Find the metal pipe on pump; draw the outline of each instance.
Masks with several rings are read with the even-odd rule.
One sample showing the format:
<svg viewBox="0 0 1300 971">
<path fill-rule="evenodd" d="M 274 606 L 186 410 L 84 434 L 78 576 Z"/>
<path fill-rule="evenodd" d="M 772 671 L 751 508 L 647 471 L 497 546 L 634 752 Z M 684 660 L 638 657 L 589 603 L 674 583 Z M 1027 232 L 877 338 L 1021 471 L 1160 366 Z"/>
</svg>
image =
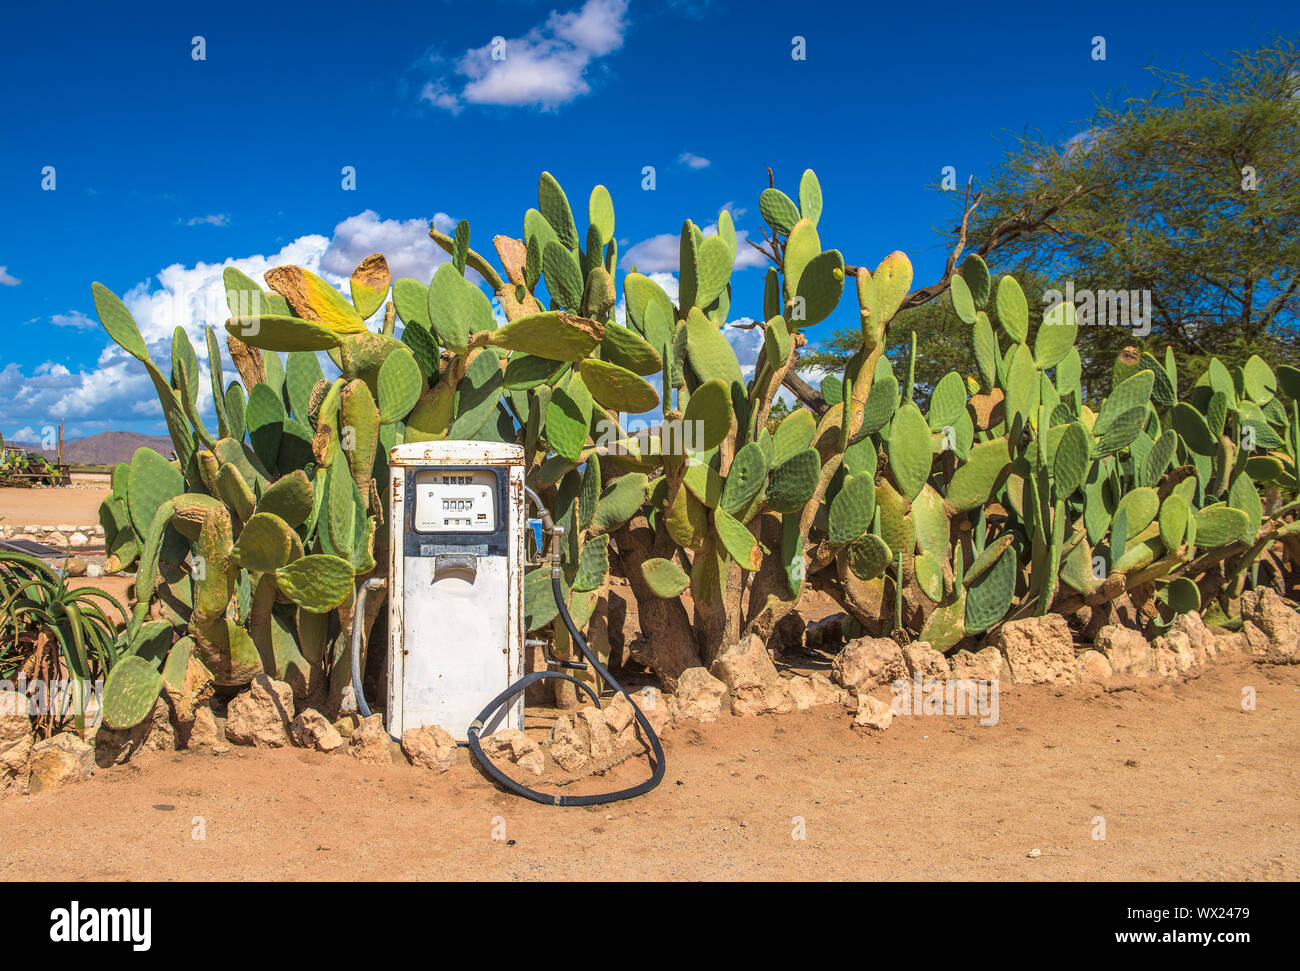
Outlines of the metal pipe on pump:
<svg viewBox="0 0 1300 971">
<path fill-rule="evenodd" d="M 387 731 L 396 738 L 408 729 L 434 723 L 448 727 L 469 722 L 463 738 L 482 770 L 507 790 L 534 801 L 561 806 L 595 805 L 630 798 L 654 789 L 666 773 L 663 748 L 648 719 L 592 651 L 570 615 L 563 597 L 561 555 L 564 528 L 556 525 L 540 497 L 523 483 L 523 449 L 516 445 L 489 442 L 447 441 L 398 445 L 389 456 L 391 491 L 389 579 L 373 577 L 358 587 L 352 630 L 351 673 L 357 708 L 365 718 L 372 714 L 364 696 L 360 664 L 362 619 L 368 592 L 389 587 L 389 673 Z M 596 691 L 572 675 L 550 670 L 523 675 L 523 576 L 525 566 L 549 565 L 558 612 L 585 661 L 551 660 L 566 669 L 591 669 L 632 704 L 633 714 L 651 749 L 654 765 L 651 777 L 638 785 L 610 793 L 576 796 L 547 794 L 521 785 L 496 767 L 481 751 L 480 733 L 507 718 L 523 729 L 523 691 L 541 680 L 568 680 L 601 707 Z M 545 538 L 534 561 L 526 559 L 526 496 L 536 505 Z M 491 698 L 471 722 L 469 714 Z"/>
</svg>

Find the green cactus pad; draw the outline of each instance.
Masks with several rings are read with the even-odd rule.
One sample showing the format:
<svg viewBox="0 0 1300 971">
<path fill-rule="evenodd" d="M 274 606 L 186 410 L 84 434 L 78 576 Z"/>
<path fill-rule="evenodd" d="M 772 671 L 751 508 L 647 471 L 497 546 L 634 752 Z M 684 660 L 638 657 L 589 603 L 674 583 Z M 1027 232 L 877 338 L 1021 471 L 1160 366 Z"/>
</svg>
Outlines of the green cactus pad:
<svg viewBox="0 0 1300 971">
<path fill-rule="evenodd" d="M 1201 604 L 1200 591 L 1196 584 L 1190 579 L 1186 577 L 1177 577 L 1164 590 L 1166 602 L 1175 614 L 1184 614 L 1199 611 Z"/>
<path fill-rule="evenodd" d="M 1228 505 L 1246 514 L 1247 522 L 1239 538 L 1242 543 L 1253 543 L 1263 522 L 1263 507 L 1258 488 L 1247 473 L 1242 472 L 1234 479 L 1228 493 Z"/>
<path fill-rule="evenodd" d="M 608 549 L 609 539 L 608 534 L 595 537 L 583 544 L 572 586 L 575 591 L 587 591 L 596 590 L 604 585 L 609 569 Z"/>
<path fill-rule="evenodd" d="M 597 402 L 607 409 L 635 414 L 646 412 L 658 407 L 660 399 L 654 388 L 643 379 L 629 370 L 611 362 L 595 359 L 586 359 L 581 362 L 580 369 L 583 379 Z"/>
<path fill-rule="evenodd" d="M 388 354 L 378 372 L 377 385 L 379 414 L 381 423 L 390 423 L 404 418 L 414 407 L 425 387 L 424 377 L 413 353 L 404 349 Z"/>
<path fill-rule="evenodd" d="M 1016 569 L 1016 556 L 1006 547 L 992 564 L 971 583 L 966 591 L 965 630 L 968 634 L 981 633 L 1000 621 L 1010 608 L 1015 593 Z"/>
<path fill-rule="evenodd" d="M 1156 489 L 1148 487 L 1128 491 L 1118 502 L 1115 513 L 1116 519 L 1123 511 L 1127 525 L 1126 541 L 1130 541 L 1141 533 L 1155 520 L 1160 504 Z"/>
<path fill-rule="evenodd" d="M 870 528 L 875 509 L 876 487 L 872 476 L 863 475 L 850 478 L 842 487 L 831 502 L 827 523 L 827 538 L 831 546 L 844 546 L 859 538 Z"/>
<path fill-rule="evenodd" d="M 1056 448 L 1052 466 L 1053 487 L 1058 498 L 1069 498 L 1085 480 L 1091 465 L 1090 453 L 1092 436 L 1080 422 L 1071 422 L 1064 429 Z"/>
<path fill-rule="evenodd" d="M 184 478 L 179 469 L 156 452 L 146 447 L 140 447 L 134 454 L 130 465 L 131 471 L 127 494 L 127 507 L 136 533 L 141 536 L 147 536 L 155 515 L 164 502 L 182 494 L 185 490 Z"/>
<path fill-rule="evenodd" d="M 692 394 L 686 408 L 683 420 L 689 430 L 690 440 L 694 451 L 708 451 L 718 446 L 731 432 L 734 421 L 734 415 L 729 384 L 720 378 L 705 382 Z"/>
<path fill-rule="evenodd" d="M 603 358 L 639 375 L 650 375 L 660 373 L 663 367 L 663 361 L 660 355 L 651 344 L 636 331 L 613 321 L 609 321 L 604 324 L 604 337 L 600 344 L 600 348 Z"/>
<path fill-rule="evenodd" d="M 644 504 L 648 477 L 642 473 L 629 473 L 620 477 L 598 500 L 591 528 L 593 536 L 611 532 L 619 528 L 631 518 Z"/>
<path fill-rule="evenodd" d="M 1214 455 L 1218 445 L 1217 437 L 1212 434 L 1203 416 L 1191 405 L 1185 402 L 1178 402 L 1171 411 L 1171 420 L 1174 428 L 1191 451 L 1203 455 Z"/>
<path fill-rule="evenodd" d="M 929 475 L 932 462 L 931 435 L 928 423 L 917 407 L 910 402 L 905 402 L 897 411 L 891 426 L 888 449 L 890 471 L 903 497 L 910 501 L 919 493 Z"/>
<path fill-rule="evenodd" d="M 987 501 L 1010 463 L 1010 456 L 1007 438 L 999 438 L 972 446 L 967 461 L 957 469 L 948 488 L 946 498 L 954 512 L 964 512 L 982 505 Z"/>
<path fill-rule="evenodd" d="M 339 334 L 319 324 L 289 316 L 263 315 L 259 317 L 239 317 L 228 320 L 224 325 L 228 332 L 250 346 L 273 351 L 319 351 L 341 346 L 342 340 Z"/>
<path fill-rule="evenodd" d="M 1250 522 L 1249 516 L 1243 511 L 1224 504 L 1217 504 L 1201 510 L 1195 515 L 1196 545 L 1201 548 L 1210 549 L 1225 546 L 1240 540 L 1249 528 Z"/>
<path fill-rule="evenodd" d="M 273 572 L 288 564 L 294 553 L 294 534 L 286 522 L 272 513 L 260 512 L 251 516 L 244 526 L 231 554 L 237 564 L 248 570 L 258 572 Z"/>
<path fill-rule="evenodd" d="M 837 249 L 819 253 L 803 269 L 798 281 L 795 307 L 791 310 L 789 326 L 795 330 L 810 327 L 826 319 L 837 307 L 843 294 L 845 273 L 843 256 Z"/>
<path fill-rule="evenodd" d="M 491 337 L 491 343 L 496 346 L 550 360 L 575 362 L 587 357 L 605 336 L 606 330 L 599 322 L 575 315 L 555 311 L 521 317 L 494 332 Z"/>
<path fill-rule="evenodd" d="M 735 383 L 743 386 L 744 382 L 740 366 L 734 351 L 719 327 L 707 318 L 698 307 L 692 307 L 686 322 L 688 358 L 693 369 L 702 381 L 720 380 L 728 384 Z"/>
<path fill-rule="evenodd" d="M 132 655 L 119 660 L 110 671 L 103 688 L 103 720 L 109 728 L 121 730 L 133 728 L 151 714 L 163 685 L 163 678 L 156 666 L 143 658 Z"/>
<path fill-rule="evenodd" d="M 773 452 L 771 462 L 773 468 L 780 465 L 797 454 L 809 448 L 816 430 L 816 420 L 812 413 L 803 407 L 793 411 L 782 420 L 773 437 Z"/>
<path fill-rule="evenodd" d="M 787 237 L 802 217 L 800 209 L 786 194 L 775 188 L 767 188 L 760 193 L 759 208 L 761 216 L 773 229 Z M 817 221 L 809 216 L 810 222 Z"/>
<path fill-rule="evenodd" d="M 774 467 L 764 500 L 767 506 L 777 512 L 794 514 L 801 511 L 811 500 L 816 490 L 821 470 L 820 453 L 810 448 L 796 453 Z"/>
<path fill-rule="evenodd" d="M 672 561 L 661 558 L 652 558 L 644 561 L 641 566 L 642 575 L 647 585 L 656 596 L 667 599 L 679 597 L 689 586 L 690 580 L 688 575 Z"/>
<path fill-rule="evenodd" d="M 737 452 L 728 471 L 718 506 L 733 516 L 738 517 L 765 485 L 768 469 L 766 456 L 761 446 L 755 442 L 749 442 Z"/>
<path fill-rule="evenodd" d="M 845 551 L 850 569 L 857 578 L 863 581 L 869 581 L 883 575 L 893 560 L 892 551 L 882 538 L 872 533 L 867 533 L 846 547 Z"/>
<path fill-rule="evenodd" d="M 727 552 L 745 571 L 757 571 L 762 565 L 762 551 L 754 536 L 746 526 L 724 510 L 720 508 L 714 511 L 714 523 L 717 534 Z"/>
<path fill-rule="evenodd" d="M 538 191 L 539 209 L 561 244 L 571 250 L 578 248 L 579 241 L 571 208 L 566 195 L 557 180 L 548 172 L 543 172 L 539 178 Z"/>
<path fill-rule="evenodd" d="M 1016 279 L 1009 275 L 1005 275 L 998 280 L 995 301 L 998 319 L 1004 331 L 1013 342 L 1022 344 L 1027 340 L 1028 330 L 1028 305 L 1024 292 Z"/>
<path fill-rule="evenodd" d="M 693 464 L 686 471 L 683 477 L 683 485 L 703 504 L 709 508 L 716 508 L 720 501 L 725 484 L 723 477 L 711 465 Z"/>
<path fill-rule="evenodd" d="M 306 521 L 312 510 L 314 497 L 311 483 L 304 471 L 297 469 L 280 478 L 267 489 L 257 501 L 256 512 L 273 514 L 285 521 L 288 526 L 295 528 Z"/>
<path fill-rule="evenodd" d="M 1035 362 L 1040 369 L 1048 369 L 1057 366 L 1074 346 L 1078 330 L 1075 318 L 1075 306 L 1071 303 L 1061 301 L 1048 309 L 1043 315 L 1043 319 L 1035 337 L 1034 346 Z"/>
<path fill-rule="evenodd" d="M 554 389 L 546 413 L 546 434 L 552 447 L 559 455 L 572 462 L 578 462 L 588 439 L 593 405 L 592 396 L 580 376 L 574 376 L 565 387 Z"/>
<path fill-rule="evenodd" d="M 299 607 L 312 613 L 323 613 L 340 605 L 352 593 L 354 575 L 352 565 L 340 557 L 322 554 L 311 554 L 300 558 L 279 569 L 275 573 L 277 586 L 280 592 Z"/>
<path fill-rule="evenodd" d="M 939 432 L 955 424 L 966 409 L 967 400 L 966 387 L 960 375 L 954 371 L 950 371 L 942 377 L 936 385 L 931 396 L 927 418 L 931 431 Z"/>
</svg>

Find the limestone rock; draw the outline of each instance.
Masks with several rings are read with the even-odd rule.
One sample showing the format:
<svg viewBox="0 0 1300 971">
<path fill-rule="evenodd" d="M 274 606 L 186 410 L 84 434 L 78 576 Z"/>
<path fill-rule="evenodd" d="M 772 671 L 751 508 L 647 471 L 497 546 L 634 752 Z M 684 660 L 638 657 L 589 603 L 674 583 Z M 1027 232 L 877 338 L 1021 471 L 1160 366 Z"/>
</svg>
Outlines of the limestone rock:
<svg viewBox="0 0 1300 971">
<path fill-rule="evenodd" d="M 101 767 L 124 763 L 140 751 L 173 751 L 179 748 L 176 730 L 172 722 L 171 706 L 160 697 L 156 701 L 150 716 L 131 729 L 117 730 L 101 725 L 95 734 L 93 747 L 95 763 Z"/>
<path fill-rule="evenodd" d="M 900 646 L 890 638 L 862 637 L 849 642 L 832 662 L 832 679 L 843 687 L 858 691 L 864 691 L 910 677 Z"/>
<path fill-rule="evenodd" d="M 677 689 L 673 695 L 676 719 L 710 722 L 716 720 L 727 692 L 727 686 L 702 667 L 692 667 L 683 672 L 678 681 Z"/>
<path fill-rule="evenodd" d="M 588 706 L 576 712 L 576 720 L 587 739 L 590 756 L 596 760 L 605 759 L 613 755 L 616 749 L 614 738 L 605 720 L 604 712 L 593 706 Z"/>
<path fill-rule="evenodd" d="M 427 725 L 406 730 L 401 737 L 401 749 L 413 765 L 440 773 L 446 772 L 455 765 L 457 754 L 457 746 L 454 737 L 438 725 Z"/>
<path fill-rule="evenodd" d="M 753 715 L 767 713 L 784 713 L 793 710 L 794 706 L 787 683 L 778 673 L 761 638 L 753 633 L 736 643 L 725 646 L 712 666 L 712 674 L 725 685 L 730 693 L 732 715 Z"/>
<path fill-rule="evenodd" d="M 28 700 L 23 694 L 12 690 L 0 690 L 0 797 L 12 792 L 26 792 L 32 742 L 31 725 L 28 710 Z"/>
<path fill-rule="evenodd" d="M 33 793 L 60 788 L 64 785 L 88 780 L 92 775 L 94 760 L 94 749 L 72 732 L 63 732 L 33 744 L 31 751 L 31 774 L 29 785 Z"/>
<path fill-rule="evenodd" d="M 1156 658 L 1151 646 L 1139 631 L 1112 624 L 1101 629 L 1097 636 L 1095 648 L 1107 657 L 1115 674 L 1133 677 L 1150 678 L 1156 675 Z"/>
<path fill-rule="evenodd" d="M 176 720 L 183 725 L 193 721 L 196 709 L 213 696 L 213 675 L 198 657 L 192 654 L 189 658 L 181 685 L 173 686 L 164 682 L 164 689 L 170 701 Z"/>
<path fill-rule="evenodd" d="M 1071 633 L 1065 619 L 1059 615 L 1049 614 L 1004 623 L 995 636 L 994 644 L 1005 656 L 1014 684 L 1050 684 L 1060 686 L 1072 684 L 1078 679 L 1077 666 Z"/>
<path fill-rule="evenodd" d="M 990 646 L 975 652 L 964 650 L 954 653 L 949 659 L 951 666 L 953 677 L 962 680 L 972 680 L 993 683 L 1003 680 L 1011 680 L 1010 672 L 1005 658 L 997 648 Z"/>
<path fill-rule="evenodd" d="M 391 765 L 392 759 L 389 736 L 383 724 L 383 715 L 373 714 L 363 720 L 355 731 L 349 736 L 349 754 L 363 763 L 369 765 Z"/>
<path fill-rule="evenodd" d="M 1105 655 L 1095 650 L 1086 650 L 1077 659 L 1079 678 L 1083 683 L 1104 683 L 1112 676 L 1113 670 L 1109 661 Z"/>
<path fill-rule="evenodd" d="M 1250 621 L 1267 639 L 1261 658 L 1265 663 L 1280 664 L 1300 663 L 1300 616 L 1273 588 L 1263 587 L 1243 593 L 1241 600 L 1242 616 Z"/>
<path fill-rule="evenodd" d="M 590 759 L 588 743 L 571 714 L 566 713 L 559 716 L 552 728 L 549 743 L 551 757 L 565 772 L 574 772 L 584 767 Z"/>
<path fill-rule="evenodd" d="M 212 708 L 207 704 L 202 704 L 195 709 L 193 722 L 188 735 L 187 749 L 209 749 L 217 753 L 229 750 L 224 734 L 217 722 Z"/>
<path fill-rule="evenodd" d="M 286 683 L 274 680 L 264 673 L 253 678 L 248 691 L 241 693 L 231 700 L 227 707 L 226 737 L 235 744 L 262 747 L 281 747 L 293 744 L 290 726 L 294 708 L 292 688 Z"/>
<path fill-rule="evenodd" d="M 854 722 L 855 726 L 862 726 L 879 731 L 884 731 L 890 727 L 894 716 L 891 706 L 869 695 L 862 694 L 858 696 L 858 706 Z"/>
<path fill-rule="evenodd" d="M 902 651 L 907 666 L 912 676 L 920 676 L 922 680 L 947 680 L 951 674 L 951 668 L 948 661 L 942 653 L 934 649 L 926 642 L 920 641 L 907 645 Z"/>
<path fill-rule="evenodd" d="M 317 751 L 328 753 L 336 751 L 345 744 L 344 739 L 334 726 L 319 712 L 314 709 L 306 709 L 294 718 L 290 726 L 291 735 L 295 744 L 304 748 L 311 748 Z"/>
</svg>

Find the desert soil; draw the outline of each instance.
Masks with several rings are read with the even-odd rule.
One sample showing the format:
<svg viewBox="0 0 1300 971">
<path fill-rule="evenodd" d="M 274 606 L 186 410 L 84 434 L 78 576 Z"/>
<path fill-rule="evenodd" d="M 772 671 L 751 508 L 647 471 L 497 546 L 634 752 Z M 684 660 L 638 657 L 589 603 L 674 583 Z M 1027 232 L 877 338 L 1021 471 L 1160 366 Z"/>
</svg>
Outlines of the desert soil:
<svg viewBox="0 0 1300 971">
<path fill-rule="evenodd" d="M 3 879 L 343 879 L 762 879 L 1295 880 L 1300 871 L 1300 667 L 1262 667 L 1240 661 L 1222 664 L 1186 683 L 1139 683 L 1122 690 L 1004 687 L 997 725 L 981 728 L 973 717 L 899 717 L 885 734 L 864 734 L 837 708 L 680 726 L 666 733 L 668 776 L 656 791 L 636 800 L 588 809 L 560 809 L 529 803 L 495 789 L 466 759 L 442 776 L 401 764 L 367 768 L 343 752 L 329 756 L 293 749 L 143 754 L 80 785 L 34 796 L 9 798 L 0 807 L 0 845 L 28 847 L 33 851 L 6 855 Z M 574 792 L 623 787 L 644 776 L 647 763 L 639 760 L 573 786 Z M 1258 692 L 1255 711 L 1241 710 L 1246 686 Z M 791 838 L 802 818 L 806 839 Z M 192 838 L 201 817 L 206 839 Z M 1106 839 L 1093 839 L 1101 816 Z"/>
<path fill-rule="evenodd" d="M 106 477 L 97 477 L 97 481 L 88 481 L 74 488 L 0 488 L 0 515 L 7 525 L 29 525 L 52 526 L 67 524 L 80 526 L 97 524 L 99 504 L 111 490 Z"/>
</svg>

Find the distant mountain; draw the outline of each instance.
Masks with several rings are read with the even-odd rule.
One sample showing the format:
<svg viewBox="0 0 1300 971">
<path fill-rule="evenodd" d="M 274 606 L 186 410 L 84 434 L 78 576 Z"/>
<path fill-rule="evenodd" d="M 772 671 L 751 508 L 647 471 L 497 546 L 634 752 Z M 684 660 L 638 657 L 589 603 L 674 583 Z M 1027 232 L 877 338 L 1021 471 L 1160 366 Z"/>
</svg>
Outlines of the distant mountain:
<svg viewBox="0 0 1300 971">
<path fill-rule="evenodd" d="M 169 436 L 157 436 L 121 431 L 109 431 L 78 440 L 64 440 L 64 461 L 69 464 L 111 464 L 130 461 L 135 451 L 141 447 L 148 447 L 169 459 L 174 457 L 174 446 Z M 57 449 L 42 449 L 33 444 L 16 442 L 5 443 L 43 454 L 52 461 L 56 459 Z"/>
</svg>

